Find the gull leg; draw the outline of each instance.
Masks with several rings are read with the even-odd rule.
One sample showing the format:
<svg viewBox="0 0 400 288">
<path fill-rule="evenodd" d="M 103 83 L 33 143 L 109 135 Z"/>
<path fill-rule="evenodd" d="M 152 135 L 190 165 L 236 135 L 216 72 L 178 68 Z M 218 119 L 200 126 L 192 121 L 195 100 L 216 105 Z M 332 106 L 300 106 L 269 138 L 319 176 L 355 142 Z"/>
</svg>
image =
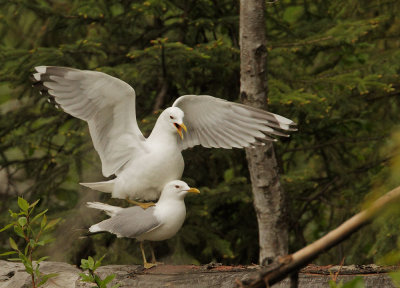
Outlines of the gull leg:
<svg viewBox="0 0 400 288">
<path fill-rule="evenodd" d="M 157 262 L 156 259 L 153 247 L 151 242 L 149 242 L 151 250 L 151 254 L 152 258 L 151 263 L 152 263 L 156 265 L 161 264 L 165 264 L 161 262 Z"/>
<path fill-rule="evenodd" d="M 155 203 L 151 202 L 144 203 L 132 200 L 131 200 L 127 197 L 125 200 L 131 204 L 140 206 L 142 209 L 146 209 L 152 206 L 155 206 Z"/>
<path fill-rule="evenodd" d="M 143 241 L 141 241 L 140 244 L 140 248 L 142 253 L 143 261 L 143 265 L 145 269 L 148 269 L 154 267 L 152 266 L 156 266 L 156 264 L 150 263 L 147 262 L 143 246 Z"/>
</svg>

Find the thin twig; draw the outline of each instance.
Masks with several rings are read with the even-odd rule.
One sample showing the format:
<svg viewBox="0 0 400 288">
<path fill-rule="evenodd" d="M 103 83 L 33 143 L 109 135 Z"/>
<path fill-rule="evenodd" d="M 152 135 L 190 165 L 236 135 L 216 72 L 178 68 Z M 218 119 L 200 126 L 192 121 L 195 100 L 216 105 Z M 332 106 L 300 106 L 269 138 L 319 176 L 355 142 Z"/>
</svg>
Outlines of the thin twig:
<svg viewBox="0 0 400 288">
<path fill-rule="evenodd" d="M 339 275 L 342 268 L 344 264 L 345 258 L 346 257 L 343 257 L 339 267 L 338 271 L 334 274 L 333 281 L 336 283 L 338 275 Z"/>
</svg>

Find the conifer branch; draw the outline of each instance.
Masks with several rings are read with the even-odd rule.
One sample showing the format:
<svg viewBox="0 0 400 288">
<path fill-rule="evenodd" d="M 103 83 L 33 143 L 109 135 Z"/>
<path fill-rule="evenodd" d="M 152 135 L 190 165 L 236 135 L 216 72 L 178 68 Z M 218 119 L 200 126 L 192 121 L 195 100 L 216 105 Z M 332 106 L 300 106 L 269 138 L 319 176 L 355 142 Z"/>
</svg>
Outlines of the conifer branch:
<svg viewBox="0 0 400 288">
<path fill-rule="evenodd" d="M 293 148 L 285 150 L 285 153 L 299 151 L 314 150 L 322 148 L 329 146 L 333 146 L 338 144 L 351 143 L 359 143 L 375 141 L 382 141 L 382 139 L 386 138 L 390 135 L 386 134 L 384 134 L 376 137 L 347 137 L 347 138 L 334 141 L 331 141 L 323 143 L 318 144 L 313 146 Z"/>
<path fill-rule="evenodd" d="M 273 48 L 287 47 L 302 46 L 306 46 L 308 45 L 333 39 L 333 36 L 328 36 L 326 37 L 322 37 L 322 38 L 305 41 L 294 42 L 290 43 L 282 43 L 274 45 L 269 46 L 268 48 L 274 49 Z"/>
</svg>

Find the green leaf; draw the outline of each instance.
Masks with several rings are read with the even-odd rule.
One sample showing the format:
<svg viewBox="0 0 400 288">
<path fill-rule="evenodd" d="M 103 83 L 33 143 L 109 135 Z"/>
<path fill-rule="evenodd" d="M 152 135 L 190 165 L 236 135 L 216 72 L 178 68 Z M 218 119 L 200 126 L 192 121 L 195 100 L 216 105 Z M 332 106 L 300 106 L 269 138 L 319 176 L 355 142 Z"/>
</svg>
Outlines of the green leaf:
<svg viewBox="0 0 400 288">
<path fill-rule="evenodd" d="M 47 282 L 48 279 L 55 277 L 59 275 L 58 273 L 51 273 L 49 274 L 43 275 L 40 277 L 41 281 L 39 282 L 38 287 L 42 286 L 43 285 Z"/>
<path fill-rule="evenodd" d="M 103 283 L 101 278 L 96 274 L 94 274 L 94 279 L 96 284 L 97 283 L 100 288 L 103 288 L 104 285 L 102 285 Z"/>
<path fill-rule="evenodd" d="M 19 253 L 15 251 L 8 251 L 10 252 L 5 252 L 1 254 L 0 255 L 1 256 L 5 256 Z"/>
<path fill-rule="evenodd" d="M 103 281 L 104 284 L 106 285 L 112 281 L 116 276 L 115 274 L 110 274 L 112 275 L 108 275 Z"/>
<path fill-rule="evenodd" d="M 94 282 L 94 278 L 90 275 L 88 275 L 84 273 L 79 273 L 80 277 L 82 278 L 81 280 L 85 282 L 95 283 Z"/>
<path fill-rule="evenodd" d="M 89 269 L 93 271 L 94 269 L 94 260 L 90 255 L 88 258 L 88 265 Z"/>
<path fill-rule="evenodd" d="M 39 198 L 38 200 L 37 200 L 33 203 L 29 205 L 29 208 L 32 208 L 36 206 L 40 200 Z"/>
<path fill-rule="evenodd" d="M 41 222 L 41 229 L 42 229 L 46 226 L 47 222 L 47 217 L 48 216 L 44 215 Z"/>
<path fill-rule="evenodd" d="M 46 244 L 50 243 L 56 240 L 56 238 L 48 238 L 50 239 L 45 239 L 44 242 Z"/>
<path fill-rule="evenodd" d="M 29 208 L 29 204 L 26 200 L 21 197 L 18 197 L 18 205 L 22 211 L 27 212 Z"/>
<path fill-rule="evenodd" d="M 35 262 L 38 263 L 39 263 L 49 258 L 49 256 L 45 256 L 43 257 L 42 257 Z"/>
<path fill-rule="evenodd" d="M 30 247 L 35 248 L 37 244 L 36 243 L 34 239 L 30 239 L 29 243 Z"/>
<path fill-rule="evenodd" d="M 396 272 L 389 273 L 390 278 L 391 276 L 392 281 L 395 285 L 396 287 L 400 287 L 400 271 L 396 271 Z"/>
<path fill-rule="evenodd" d="M 332 288 L 342 288 L 343 284 L 343 281 L 341 281 L 338 283 L 334 282 L 336 281 L 330 280 L 329 283 L 329 287 Z"/>
<path fill-rule="evenodd" d="M 51 228 L 57 224 L 61 219 L 62 218 L 56 218 L 58 219 L 54 219 L 49 222 L 44 229 L 44 231 L 45 231 Z"/>
<path fill-rule="evenodd" d="M 19 258 L 9 258 L 6 260 L 11 261 L 18 261 L 22 262 L 23 261 Z"/>
<path fill-rule="evenodd" d="M 27 219 L 24 215 L 22 218 L 21 216 L 18 220 L 19 225 L 22 227 L 24 227 L 27 223 Z"/>
<path fill-rule="evenodd" d="M 17 218 L 18 216 L 18 214 L 9 209 L 10 216 L 13 218 Z"/>
<path fill-rule="evenodd" d="M 359 277 L 357 277 L 350 281 L 345 283 L 342 287 L 345 288 L 363 288 L 365 287 L 363 278 L 358 276 Z"/>
<path fill-rule="evenodd" d="M 9 241 L 11 248 L 17 251 L 19 251 L 18 247 L 16 243 L 13 239 L 13 237 L 12 239 L 10 236 Z"/>
<path fill-rule="evenodd" d="M 0 232 L 2 232 L 8 229 L 14 225 L 16 223 L 13 222 L 11 223 L 10 223 L 5 226 L 1 229 L 0 228 Z"/>
<path fill-rule="evenodd" d="M 31 223 L 33 223 L 44 214 L 49 210 L 47 209 L 45 209 L 45 210 L 41 212 L 35 216 L 34 217 L 30 222 Z"/>
<path fill-rule="evenodd" d="M 22 263 L 29 263 L 30 266 L 32 266 L 32 264 L 30 260 L 25 256 L 27 255 L 25 255 L 20 252 L 19 255 L 20 260 L 21 258 Z"/>
<path fill-rule="evenodd" d="M 88 260 L 84 259 L 81 259 L 81 263 L 80 267 L 83 269 L 89 269 Z"/>
<path fill-rule="evenodd" d="M 36 243 L 37 245 L 44 246 L 44 245 L 54 241 L 56 239 L 54 238 L 50 238 L 48 239 L 42 240 Z"/>
<path fill-rule="evenodd" d="M 393 272 L 389 273 L 389 276 L 393 279 L 391 280 L 395 283 L 393 284 L 396 284 L 396 288 L 398 286 L 400 286 L 400 271 L 395 271 L 397 272 Z"/>
<path fill-rule="evenodd" d="M 122 284 L 118 283 L 117 284 L 112 286 L 112 288 L 116 288 L 120 287 L 120 285 Z"/>
<path fill-rule="evenodd" d="M 25 269 L 27 273 L 32 275 L 33 273 L 33 269 L 31 263 L 22 261 L 25 267 Z"/>
<path fill-rule="evenodd" d="M 26 243 L 28 244 L 26 245 L 24 251 L 24 255 L 28 255 L 29 247 L 30 247 L 30 243 Z"/>
<path fill-rule="evenodd" d="M 35 270 L 35 272 L 34 272 L 36 276 L 36 278 L 38 278 L 39 280 L 40 276 L 40 271 L 39 270 L 40 266 L 41 265 L 37 264 Z"/>
<path fill-rule="evenodd" d="M 93 270 L 94 271 L 99 267 L 101 266 L 101 263 L 104 258 L 106 255 L 103 255 L 99 260 L 95 261 L 95 264 Z"/>
<path fill-rule="evenodd" d="M 47 282 L 48 278 L 42 278 L 42 279 L 37 286 L 38 287 L 42 286 L 43 285 Z"/>
<path fill-rule="evenodd" d="M 22 228 L 20 227 L 22 226 L 16 225 L 14 227 L 14 231 L 19 237 L 20 235 L 20 237 L 25 239 L 25 236 Z"/>
</svg>

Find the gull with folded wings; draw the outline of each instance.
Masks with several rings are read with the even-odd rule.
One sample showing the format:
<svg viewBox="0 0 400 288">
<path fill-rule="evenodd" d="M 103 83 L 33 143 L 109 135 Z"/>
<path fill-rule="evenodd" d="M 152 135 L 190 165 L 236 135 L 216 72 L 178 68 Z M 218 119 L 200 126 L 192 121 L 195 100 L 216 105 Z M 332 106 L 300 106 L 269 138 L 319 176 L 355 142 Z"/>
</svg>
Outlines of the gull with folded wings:
<svg viewBox="0 0 400 288">
<path fill-rule="evenodd" d="M 87 202 L 88 207 L 105 211 L 111 217 L 91 226 L 89 232 L 95 234 L 103 232 L 109 232 L 115 234 L 118 238 L 122 237 L 135 238 L 139 241 L 145 269 L 150 268 L 158 264 L 152 247 L 151 246 L 152 259 L 151 264 L 147 262 L 143 246 L 143 240 L 154 241 L 160 241 L 168 239 L 174 236 L 182 226 L 186 215 L 186 209 L 184 201 L 184 197 L 189 193 L 201 193 L 198 189 L 189 187 L 184 181 L 175 180 L 167 183 L 161 193 L 159 201 L 152 207 L 145 210 L 137 206 L 122 208 L 97 202 Z"/>
</svg>

